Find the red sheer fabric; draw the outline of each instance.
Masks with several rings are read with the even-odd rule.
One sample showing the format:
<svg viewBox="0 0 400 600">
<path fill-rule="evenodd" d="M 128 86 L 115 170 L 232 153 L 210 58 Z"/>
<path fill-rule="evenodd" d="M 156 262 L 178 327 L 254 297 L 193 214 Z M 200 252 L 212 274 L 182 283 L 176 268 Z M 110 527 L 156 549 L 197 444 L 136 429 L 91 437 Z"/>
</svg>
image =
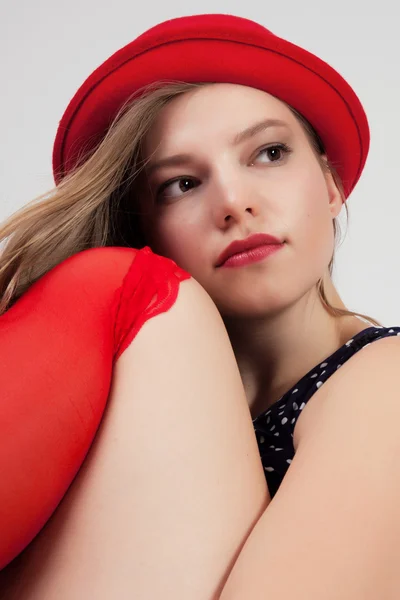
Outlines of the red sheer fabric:
<svg viewBox="0 0 400 600">
<path fill-rule="evenodd" d="M 21 552 L 45 524 L 65 494 L 88 452 L 102 417 L 109 393 L 114 363 L 132 341 L 146 320 L 169 309 L 175 303 L 180 282 L 191 277 L 169 260 L 153 254 L 149 248 L 137 250 L 131 248 L 111 247 L 90 249 L 77 254 L 58 265 L 34 284 L 0 319 L 0 371 L 1 375 L 0 428 L 0 569 Z"/>
</svg>

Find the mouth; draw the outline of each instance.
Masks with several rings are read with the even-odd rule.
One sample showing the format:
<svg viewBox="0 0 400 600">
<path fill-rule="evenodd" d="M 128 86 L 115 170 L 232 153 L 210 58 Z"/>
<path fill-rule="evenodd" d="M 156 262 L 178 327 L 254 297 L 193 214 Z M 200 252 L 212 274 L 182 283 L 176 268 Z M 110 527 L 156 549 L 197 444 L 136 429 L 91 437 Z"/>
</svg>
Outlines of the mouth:
<svg viewBox="0 0 400 600">
<path fill-rule="evenodd" d="M 253 262 L 259 262 L 284 246 L 284 242 L 274 236 L 268 234 L 256 233 L 243 240 L 237 240 L 231 243 L 221 254 L 218 258 L 216 264 L 216 268 L 225 267 L 235 267 L 244 266 Z"/>
</svg>

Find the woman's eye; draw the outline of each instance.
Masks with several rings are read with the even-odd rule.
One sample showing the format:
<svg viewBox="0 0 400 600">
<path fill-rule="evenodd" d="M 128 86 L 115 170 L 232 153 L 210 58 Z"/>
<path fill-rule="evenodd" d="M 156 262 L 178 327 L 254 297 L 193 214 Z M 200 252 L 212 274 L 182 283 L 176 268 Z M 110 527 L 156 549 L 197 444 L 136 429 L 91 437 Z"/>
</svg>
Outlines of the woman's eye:
<svg viewBox="0 0 400 600">
<path fill-rule="evenodd" d="M 165 199 L 172 199 L 177 197 L 191 190 L 197 186 L 196 182 L 193 178 L 187 177 L 183 177 L 170 181 L 168 181 L 161 185 L 157 192 L 157 197 Z"/>
<path fill-rule="evenodd" d="M 285 144 L 276 144 L 261 149 L 257 155 L 255 161 L 261 157 L 263 158 L 257 162 L 267 163 L 272 162 L 279 162 L 283 160 L 287 154 L 291 153 L 291 149 Z"/>
</svg>

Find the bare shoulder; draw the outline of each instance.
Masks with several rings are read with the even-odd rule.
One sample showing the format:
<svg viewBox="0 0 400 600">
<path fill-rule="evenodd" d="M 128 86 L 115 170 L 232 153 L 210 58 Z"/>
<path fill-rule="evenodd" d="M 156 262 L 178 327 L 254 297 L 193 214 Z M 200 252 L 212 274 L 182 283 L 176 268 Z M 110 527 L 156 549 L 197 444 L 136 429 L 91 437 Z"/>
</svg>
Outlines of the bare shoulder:
<svg viewBox="0 0 400 600">
<path fill-rule="evenodd" d="M 314 395 L 307 404 L 297 422 L 294 435 L 295 447 L 317 427 L 321 425 L 321 420 L 329 419 L 333 424 L 333 415 L 340 419 L 353 420 L 359 421 L 361 414 L 363 421 L 371 418 L 371 426 L 376 423 L 377 413 L 382 414 L 386 413 L 387 418 L 400 418 L 400 336 L 384 337 L 366 345 L 344 364 L 336 373 L 332 375 Z"/>
</svg>

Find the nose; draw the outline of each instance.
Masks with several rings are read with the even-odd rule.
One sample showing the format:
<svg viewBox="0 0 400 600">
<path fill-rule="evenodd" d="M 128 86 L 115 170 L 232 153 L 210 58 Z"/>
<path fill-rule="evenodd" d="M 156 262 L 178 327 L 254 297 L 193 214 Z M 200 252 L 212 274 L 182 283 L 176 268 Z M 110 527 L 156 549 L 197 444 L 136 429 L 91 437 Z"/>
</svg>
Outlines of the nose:
<svg viewBox="0 0 400 600">
<path fill-rule="evenodd" d="M 225 229 L 233 224 L 241 224 L 258 215 L 260 211 L 260 204 L 257 193 L 245 175 L 231 172 L 224 172 L 216 175 L 214 181 L 213 202 L 215 222 L 219 228 Z"/>
</svg>

